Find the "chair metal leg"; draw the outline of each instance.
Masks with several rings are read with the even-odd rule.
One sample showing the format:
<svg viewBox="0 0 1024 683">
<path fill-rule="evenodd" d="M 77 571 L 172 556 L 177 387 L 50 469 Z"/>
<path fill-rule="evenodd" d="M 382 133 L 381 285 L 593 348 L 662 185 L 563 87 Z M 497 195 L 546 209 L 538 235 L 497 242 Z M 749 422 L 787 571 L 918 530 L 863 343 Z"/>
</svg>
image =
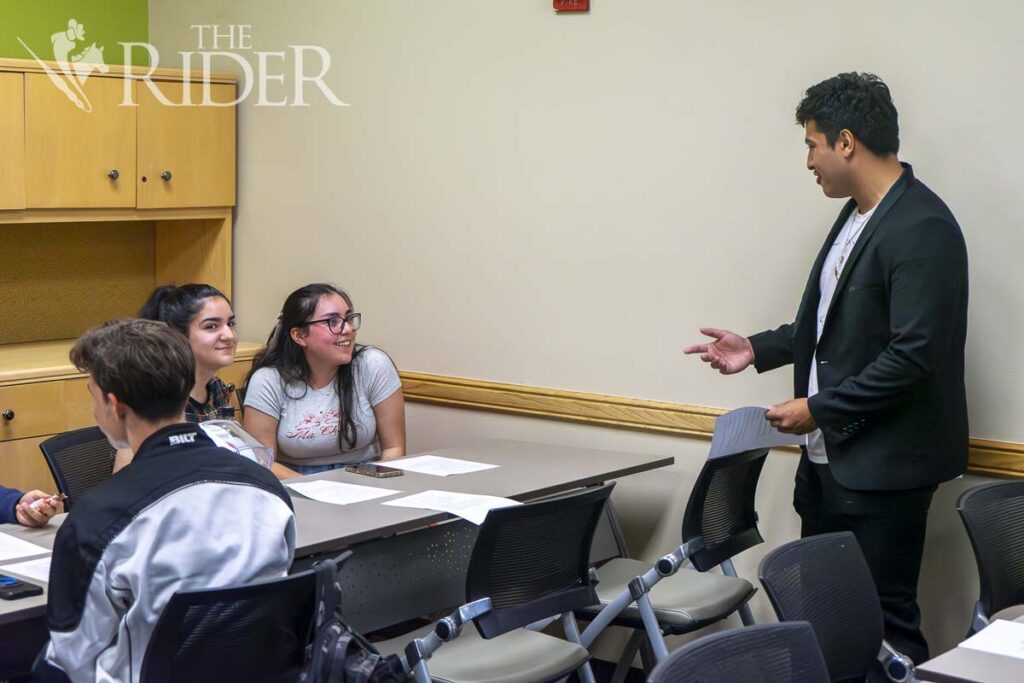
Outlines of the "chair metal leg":
<svg viewBox="0 0 1024 683">
<path fill-rule="evenodd" d="M 748 604 L 745 603 L 737 609 L 744 626 L 750 626 L 756 623 Z M 720 565 L 725 575 L 735 578 L 739 577 L 738 576 L 731 558 L 723 561 Z"/>
<path fill-rule="evenodd" d="M 659 625 L 648 595 L 645 593 L 639 597 L 636 601 L 649 641 L 654 652 L 656 661 L 660 663 L 668 657 L 668 653 L 667 646 L 662 635 L 660 625 Z"/>
<path fill-rule="evenodd" d="M 602 609 L 587 626 L 581 635 L 581 644 L 585 647 L 589 649 L 598 635 L 630 604 L 634 601 L 629 591 L 622 591 L 615 599 L 605 606 Z"/>
<path fill-rule="evenodd" d="M 640 650 L 642 670 L 645 679 L 650 676 L 657 663 L 649 638 L 643 637 Z"/>
<path fill-rule="evenodd" d="M 589 649 L 599 633 L 610 624 L 630 604 L 636 600 L 636 596 L 647 593 L 666 576 L 676 572 L 677 566 L 662 574 L 656 566 L 650 568 L 642 575 L 633 579 L 629 588 L 621 593 L 601 610 L 584 630 L 581 637 L 581 644 Z M 675 551 L 672 556 L 666 556 L 664 560 L 677 554 L 680 555 L 679 565 L 685 560 L 681 548 Z"/>
<path fill-rule="evenodd" d="M 632 667 L 633 660 L 644 641 L 644 632 L 637 630 L 633 630 L 613 673 L 610 683 L 625 683 L 627 677 Z"/>
<path fill-rule="evenodd" d="M 413 669 L 413 675 L 416 683 L 431 683 L 431 678 L 425 661 L 420 661 Z"/>
<path fill-rule="evenodd" d="M 430 655 L 440 647 L 442 643 L 436 633 L 432 632 L 425 636 L 414 640 L 407 644 L 404 655 L 400 658 L 403 670 L 411 673 L 416 683 L 431 683 L 431 678 L 427 664 Z"/>
<path fill-rule="evenodd" d="M 574 616 L 570 611 L 562 615 L 562 624 L 567 640 L 576 644 L 581 644 L 580 632 Z M 583 663 L 577 670 L 582 683 L 597 683 L 588 660 Z"/>
<path fill-rule="evenodd" d="M 915 668 L 913 662 L 906 656 L 892 648 L 884 639 L 877 657 L 888 680 L 894 683 L 911 683 L 917 680 L 914 674 Z"/>
<path fill-rule="evenodd" d="M 982 607 L 980 601 L 975 603 L 972 617 L 972 621 L 966 637 L 971 637 L 981 630 L 988 626 L 990 622 Z"/>
</svg>

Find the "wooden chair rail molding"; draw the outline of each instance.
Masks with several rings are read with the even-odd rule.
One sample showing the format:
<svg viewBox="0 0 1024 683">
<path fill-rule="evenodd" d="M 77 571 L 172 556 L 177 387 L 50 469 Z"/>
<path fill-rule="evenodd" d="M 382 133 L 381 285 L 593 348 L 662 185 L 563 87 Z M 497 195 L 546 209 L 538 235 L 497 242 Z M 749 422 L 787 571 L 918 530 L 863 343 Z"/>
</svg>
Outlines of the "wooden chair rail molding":
<svg viewBox="0 0 1024 683">
<path fill-rule="evenodd" d="M 406 398 L 411 401 L 437 405 L 499 412 L 689 437 L 711 439 L 716 417 L 727 411 L 715 408 L 527 386 L 404 371 L 400 373 Z M 1024 444 L 971 438 L 969 472 L 979 474 L 1024 478 Z"/>
</svg>

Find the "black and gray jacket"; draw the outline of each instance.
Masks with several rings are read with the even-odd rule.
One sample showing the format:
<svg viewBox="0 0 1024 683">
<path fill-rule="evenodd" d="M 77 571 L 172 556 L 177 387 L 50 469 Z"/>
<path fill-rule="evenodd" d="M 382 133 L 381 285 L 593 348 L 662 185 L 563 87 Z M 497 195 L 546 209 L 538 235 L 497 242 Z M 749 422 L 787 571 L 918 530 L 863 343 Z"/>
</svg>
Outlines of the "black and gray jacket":
<svg viewBox="0 0 1024 683">
<path fill-rule="evenodd" d="M 56 535 L 49 582 L 48 617 L 51 640 L 36 672 L 40 680 L 105 681 L 138 681 L 143 659 L 151 634 L 164 607 L 176 591 L 229 585 L 286 575 L 295 547 L 295 523 L 289 495 L 269 470 L 218 446 L 194 425 L 181 424 L 161 429 L 144 441 L 131 463 L 78 501 Z"/>
</svg>

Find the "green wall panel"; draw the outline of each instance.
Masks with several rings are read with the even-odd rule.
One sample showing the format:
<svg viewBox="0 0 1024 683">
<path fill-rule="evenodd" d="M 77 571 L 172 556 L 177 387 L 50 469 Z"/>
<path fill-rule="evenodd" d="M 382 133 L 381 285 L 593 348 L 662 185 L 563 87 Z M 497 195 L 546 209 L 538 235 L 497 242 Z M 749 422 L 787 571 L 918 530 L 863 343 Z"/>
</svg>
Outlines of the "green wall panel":
<svg viewBox="0 0 1024 683">
<path fill-rule="evenodd" d="M 148 0 L 0 0 L 0 57 L 32 59 L 32 55 L 22 45 L 19 38 L 42 60 L 54 60 L 54 50 L 51 35 L 68 29 L 69 21 L 73 19 L 85 29 L 81 40 L 76 34 L 71 55 L 94 44 L 102 50 L 103 63 L 110 65 L 123 65 L 124 51 L 120 42 L 148 42 Z M 137 49 L 132 52 L 132 64 L 143 66 L 148 65 L 148 54 L 143 50 Z"/>
</svg>

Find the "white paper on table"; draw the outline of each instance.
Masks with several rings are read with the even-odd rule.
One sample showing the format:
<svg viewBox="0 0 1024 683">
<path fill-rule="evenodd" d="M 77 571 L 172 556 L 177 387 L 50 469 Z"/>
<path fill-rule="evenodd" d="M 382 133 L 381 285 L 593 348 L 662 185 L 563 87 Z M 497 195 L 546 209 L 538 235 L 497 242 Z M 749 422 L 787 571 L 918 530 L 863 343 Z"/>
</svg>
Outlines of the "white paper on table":
<svg viewBox="0 0 1024 683">
<path fill-rule="evenodd" d="M 325 480 L 316 480 L 303 482 L 285 483 L 286 486 L 311 499 L 326 503 L 342 505 L 357 503 L 402 493 L 400 490 L 372 487 Z"/>
<path fill-rule="evenodd" d="M 15 574 L 38 582 L 48 583 L 49 577 L 51 556 L 41 558 L 8 565 L 0 566 L 0 573 L 11 574 Z"/>
<path fill-rule="evenodd" d="M 395 500 L 382 503 L 384 505 L 441 511 L 456 515 L 478 525 L 482 523 L 491 509 L 523 504 L 517 501 L 502 497 L 472 494 L 432 490 L 422 492 Z"/>
<path fill-rule="evenodd" d="M 961 647 L 1017 658 L 1024 659 L 1024 624 L 1005 620 L 996 620 L 981 631 L 960 644 Z"/>
<path fill-rule="evenodd" d="M 0 533 L 0 561 L 7 561 L 52 552 L 49 548 L 37 545 L 6 534 Z"/>
<path fill-rule="evenodd" d="M 500 466 L 496 465 L 430 455 L 423 455 L 386 461 L 383 465 L 418 473 L 440 476 L 446 476 L 493 469 Z"/>
<path fill-rule="evenodd" d="M 792 445 L 803 445 L 806 441 L 806 437 L 802 435 L 784 434 L 773 428 L 765 418 L 766 408 L 751 406 L 739 408 L 719 416 L 716 420 L 709 459 L 721 457 L 756 449 Z"/>
</svg>

